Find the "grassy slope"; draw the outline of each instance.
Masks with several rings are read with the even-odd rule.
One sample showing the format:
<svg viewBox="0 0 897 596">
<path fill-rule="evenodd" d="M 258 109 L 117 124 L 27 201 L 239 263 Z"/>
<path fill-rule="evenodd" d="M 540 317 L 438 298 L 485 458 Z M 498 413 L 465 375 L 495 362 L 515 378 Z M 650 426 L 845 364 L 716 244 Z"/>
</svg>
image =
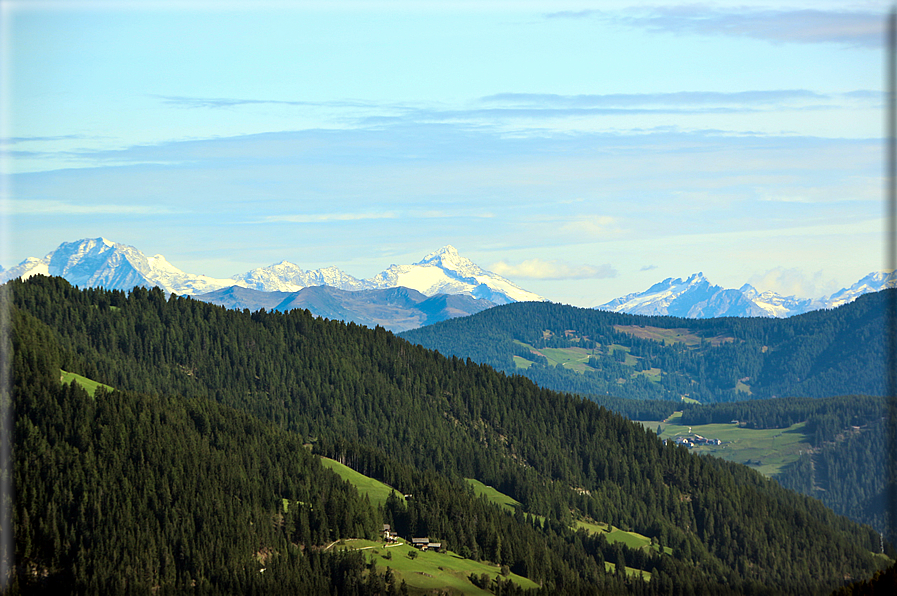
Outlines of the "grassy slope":
<svg viewBox="0 0 897 596">
<path fill-rule="evenodd" d="M 361 495 L 367 494 L 370 501 L 373 506 L 384 505 L 389 495 L 394 492 L 399 499 L 403 501 L 405 500 L 404 496 L 388 485 L 359 473 L 347 466 L 329 458 L 321 457 L 321 463 L 334 471 L 341 477 L 354 485 Z"/>
<path fill-rule="evenodd" d="M 749 429 L 733 424 L 713 424 L 688 426 L 680 424 L 681 412 L 677 412 L 665 421 L 640 421 L 643 425 L 652 430 L 656 430 L 659 424 L 662 428 L 661 438 L 673 439 L 677 437 L 698 434 L 706 438 L 719 439 L 724 443 L 718 446 L 695 446 L 692 451 L 699 454 L 709 454 L 730 461 L 745 464 L 770 477 L 778 473 L 784 466 L 797 460 L 802 452 L 808 450 L 811 446 L 803 433 L 804 422 L 798 423 L 786 429 Z"/>
<path fill-rule="evenodd" d="M 420 552 L 404 542 L 388 546 L 383 543 L 347 540 L 344 545 L 335 545 L 336 549 L 345 548 L 362 550 L 368 561 L 376 561 L 378 571 L 382 572 L 388 567 L 392 570 L 397 586 L 404 579 L 412 593 L 427 592 L 431 590 L 446 590 L 453 593 L 483 595 L 491 593 L 473 585 L 468 578 L 472 573 L 479 576 L 485 573 L 492 579 L 501 577 L 499 565 L 465 559 L 450 551 L 442 553 L 430 551 Z M 539 585 L 524 577 L 512 573 L 503 580 L 510 579 L 525 589 L 535 588 Z M 408 555 L 413 551 L 418 555 L 413 559 Z"/>
<path fill-rule="evenodd" d="M 500 506 L 511 513 L 515 513 L 517 508 L 521 507 L 520 503 L 508 495 L 502 493 L 493 487 L 486 485 L 475 479 L 469 478 L 465 480 L 474 488 L 474 493 L 478 496 L 485 496 L 491 502 Z"/>
<path fill-rule="evenodd" d="M 103 387 L 110 391 L 114 390 L 111 386 L 100 383 L 75 373 L 60 370 L 60 383 L 65 384 L 75 382 L 79 384 L 83 388 L 92 396 L 94 396 L 96 391 L 99 387 Z"/>
<path fill-rule="evenodd" d="M 574 522 L 575 529 L 584 529 L 592 533 L 604 533 L 609 543 L 620 542 L 631 548 L 649 548 L 657 550 L 657 546 L 651 544 L 651 540 L 646 536 L 633 532 L 627 532 L 605 523 L 598 523 L 579 520 Z M 511 497 L 477 480 L 469 478 L 465 480 L 471 485 L 478 496 L 484 496 L 491 502 L 510 512 L 514 512 L 521 504 Z M 627 567 L 627 574 L 632 575 L 642 574 L 646 579 L 650 581 L 650 573 Z M 612 563 L 606 562 L 606 568 L 613 571 L 616 566 Z M 668 554 L 672 554 L 672 549 L 665 546 L 664 551 Z M 535 516 L 537 517 L 544 521 L 544 516 Z"/>
<path fill-rule="evenodd" d="M 489 594 L 470 583 L 468 576 L 472 573 L 479 575 L 486 573 L 492 578 L 500 576 L 500 566 L 465 559 L 454 553 L 420 552 L 403 542 L 393 545 L 365 540 L 348 540 L 333 546 L 337 549 L 348 548 L 363 550 L 369 561 L 375 560 L 382 571 L 387 566 L 393 570 L 398 585 L 404 579 L 413 592 L 437 589 L 450 589 L 462 594 Z M 395 490 L 383 483 L 362 474 L 330 458 L 320 457 L 322 464 L 331 469 L 353 485 L 362 495 L 367 494 L 373 505 L 385 503 L 388 495 Z M 473 480 L 493 498 L 504 502 L 513 511 L 511 502 L 519 504 L 510 497 Z M 511 573 L 510 579 L 525 588 L 539 587 L 535 583 L 526 578 Z M 413 550 L 418 556 L 413 559 L 407 555 Z M 403 500 L 402 494 L 395 492 Z"/>
<path fill-rule="evenodd" d="M 577 347 L 557 348 L 542 348 L 537 350 L 532 345 L 514 339 L 514 343 L 527 348 L 535 355 L 544 356 L 550 366 L 562 365 L 566 369 L 583 374 L 586 370 L 596 370 L 587 364 L 590 356 L 595 355 L 594 350 Z M 615 344 L 605 346 L 609 352 L 622 351 L 626 353 L 623 364 L 634 367 L 639 359 L 629 353 L 630 348 Z M 534 362 L 514 354 L 513 360 L 517 368 L 522 369 L 529 368 Z M 656 375 L 659 381 L 660 369 L 651 369 L 651 374 Z M 633 371 L 633 374 L 645 374 Z"/>
</svg>

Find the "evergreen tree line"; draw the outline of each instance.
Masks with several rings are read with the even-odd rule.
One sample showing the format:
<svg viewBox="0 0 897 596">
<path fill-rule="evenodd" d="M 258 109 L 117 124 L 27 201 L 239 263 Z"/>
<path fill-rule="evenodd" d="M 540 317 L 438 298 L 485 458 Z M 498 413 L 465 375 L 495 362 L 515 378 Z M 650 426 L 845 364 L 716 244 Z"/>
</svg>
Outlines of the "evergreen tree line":
<svg viewBox="0 0 897 596">
<path fill-rule="evenodd" d="M 850 429 L 827 442 L 802 454 L 799 460 L 783 468 L 776 478 L 783 486 L 815 497 L 836 512 L 873 527 L 883 533 L 885 540 L 895 543 L 894 525 L 890 522 L 889 506 L 889 494 L 895 494 L 886 472 L 889 465 L 887 458 L 890 448 L 885 425 L 881 420 L 862 428 Z"/>
<path fill-rule="evenodd" d="M 873 396 L 848 395 L 822 399 L 804 398 L 794 398 L 767 400 L 754 400 L 723 404 L 683 404 L 681 423 L 689 425 L 724 424 L 736 420 L 743 426 L 756 429 L 786 428 L 800 422 L 806 422 L 803 431 L 815 447 L 833 441 L 838 434 L 851 427 L 858 427 L 880 422 L 886 415 L 886 398 Z"/>
<path fill-rule="evenodd" d="M 446 357 L 410 344 L 383 330 L 313 318 L 307 311 L 241 313 L 139 287 L 130 293 L 75 289 L 62 279 L 37 277 L 10 283 L 17 325 L 42 327 L 29 335 L 21 366 L 41 370 L 46 387 L 62 368 L 135 394 L 182 403 L 212 403 L 248 414 L 322 453 L 343 458 L 363 472 L 425 499 L 413 499 L 404 513 L 394 507 L 379 514 L 398 523 L 445 533 L 456 544 L 526 569 L 561 593 L 591 593 L 594 585 L 646 594 L 673 577 L 684 592 L 826 593 L 847 577 L 871 576 L 877 564 L 870 554 L 879 544 L 877 533 L 837 516 L 811 499 L 791 493 L 742 466 L 691 455 L 686 449 L 661 443 L 654 434 L 588 400 L 545 390 L 518 376 L 509 377 L 471 361 Z M 628 559 L 658 569 L 660 581 L 647 584 L 622 578 L 597 580 L 603 570 L 602 561 L 617 556 L 595 539 L 568 529 L 574 517 L 607 522 L 645 534 L 673 549 L 674 557 L 628 553 Z M 450 520 L 477 508 L 467 490 L 453 490 L 465 478 L 477 478 L 522 502 L 521 516 L 481 514 L 472 525 Z M 335 519 L 319 526 L 301 521 L 303 506 L 290 507 L 279 532 L 288 543 L 299 534 L 315 544 L 325 527 L 336 533 Z M 309 503 L 299 483 L 288 491 L 242 488 L 246 495 L 257 495 L 259 515 L 273 515 L 281 498 Z M 337 532 L 367 532 L 372 516 L 350 506 L 355 513 Z M 540 539 L 562 556 L 541 567 L 528 544 Z M 184 405 L 186 415 L 202 437 L 218 428 L 208 417 L 192 416 Z M 62 436 L 72 436 L 65 416 L 48 427 Z M 165 453 L 146 446 L 140 464 Z M 214 467 L 189 472 L 201 478 L 221 471 Z M 64 477 L 71 466 L 46 464 Z M 253 481 L 260 468 L 241 473 Z M 541 525 L 526 513 L 547 517 Z M 147 503 L 158 490 L 145 490 Z M 140 473 L 142 467 L 116 469 Z"/>
<path fill-rule="evenodd" d="M 755 429 L 786 428 L 801 422 L 805 423 L 801 431 L 813 447 L 802 454 L 799 460 L 785 467 L 774 477 L 785 487 L 817 498 L 838 513 L 878 529 L 891 542 L 897 540 L 888 516 L 888 476 L 882 472 L 887 469 L 889 447 L 885 422 L 887 402 L 885 398 L 872 396 L 841 396 L 821 399 L 805 398 L 787 398 L 771 400 L 755 400 L 726 404 L 684 405 L 681 423 L 689 425 L 724 424 L 737 420 L 739 424 Z"/>
<path fill-rule="evenodd" d="M 343 537 L 374 536 L 379 529 L 377 514 L 353 487 L 322 466 L 296 436 L 247 414 L 206 399 L 100 390 L 92 397 L 76 383 L 60 384 L 59 350 L 49 329 L 26 313 L 15 312 L 13 326 L 15 419 L 15 572 L 7 594 L 138 594 L 153 593 L 246 594 L 375 594 L 383 591 L 368 591 L 365 564 L 360 555 L 325 555 L 312 547 Z M 285 523 L 284 499 L 291 503 L 293 523 Z"/>
</svg>

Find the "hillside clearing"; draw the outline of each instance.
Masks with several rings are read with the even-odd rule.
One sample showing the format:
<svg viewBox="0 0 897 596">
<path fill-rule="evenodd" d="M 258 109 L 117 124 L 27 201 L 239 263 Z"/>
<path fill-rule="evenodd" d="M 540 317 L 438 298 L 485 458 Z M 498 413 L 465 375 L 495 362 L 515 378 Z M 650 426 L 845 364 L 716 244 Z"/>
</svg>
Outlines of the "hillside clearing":
<svg viewBox="0 0 897 596">
<path fill-rule="evenodd" d="M 320 457 L 321 463 L 326 467 L 334 471 L 344 479 L 354 485 L 361 495 L 367 495 L 371 503 L 375 507 L 385 505 L 387 499 L 391 493 L 395 494 L 401 501 L 405 502 L 405 497 L 394 489 L 379 481 L 364 475 L 337 461 L 326 457 Z"/>
<path fill-rule="evenodd" d="M 502 576 L 500 566 L 488 562 L 466 559 L 453 552 L 420 551 L 402 541 L 393 546 L 364 540 L 346 540 L 335 546 L 333 550 L 361 550 L 369 563 L 374 562 L 378 572 L 383 573 L 388 567 L 394 577 L 394 582 L 397 586 L 404 580 L 412 593 L 422 593 L 436 590 L 462 594 L 479 595 L 487 595 L 492 593 L 472 584 L 469 577 L 487 575 L 491 581 L 499 577 L 503 581 L 510 580 L 522 588 L 527 589 L 539 588 L 538 584 L 524 577 L 511 573 L 507 576 Z"/>
<path fill-rule="evenodd" d="M 804 432 L 805 422 L 797 423 L 787 428 L 765 429 L 756 429 L 746 428 L 733 423 L 697 425 L 688 426 L 678 423 L 683 412 L 677 412 L 664 421 L 640 421 L 647 429 L 656 430 L 659 425 L 663 429 L 660 438 L 674 440 L 678 437 L 699 435 L 711 439 L 718 439 L 722 441 L 722 445 L 699 445 L 690 449 L 694 453 L 712 455 L 733 462 L 743 464 L 755 469 L 768 477 L 772 477 L 779 473 L 783 467 L 797 460 L 802 453 L 812 448 Z"/>
<path fill-rule="evenodd" d="M 60 383 L 64 384 L 68 383 L 75 382 L 88 392 L 89 395 L 94 396 L 98 388 L 102 387 L 109 391 L 113 391 L 115 389 L 110 386 L 93 380 L 78 374 L 60 369 Z"/>
</svg>

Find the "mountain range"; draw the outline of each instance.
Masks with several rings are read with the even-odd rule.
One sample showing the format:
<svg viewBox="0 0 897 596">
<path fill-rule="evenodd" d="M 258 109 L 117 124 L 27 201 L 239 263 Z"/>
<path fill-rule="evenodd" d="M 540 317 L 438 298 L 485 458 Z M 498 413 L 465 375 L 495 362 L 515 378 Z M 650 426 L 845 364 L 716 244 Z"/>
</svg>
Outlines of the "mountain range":
<svg viewBox="0 0 897 596">
<path fill-rule="evenodd" d="M 839 290 L 830 296 L 814 299 L 785 296 L 769 291 L 761 292 L 747 283 L 738 289 L 725 289 L 710 282 L 699 272 L 684 280 L 668 278 L 639 293 L 631 293 L 596 307 L 601 310 L 623 313 L 647 315 L 665 315 L 685 318 L 746 317 L 760 316 L 782 318 L 822 309 L 832 309 L 855 300 L 858 296 L 896 286 L 897 272 L 872 272 L 850 287 Z"/>
<path fill-rule="evenodd" d="M 7 270 L 0 270 L 0 283 L 37 274 L 60 276 L 77 286 L 129 290 L 135 286 L 154 287 L 236 309 L 284 310 L 302 305 L 316 315 L 370 325 L 377 324 L 398 332 L 446 318 L 475 313 L 494 305 L 547 299 L 477 265 L 447 245 L 411 265 L 393 265 L 371 278 L 359 279 L 333 266 L 306 271 L 288 260 L 223 279 L 183 272 L 160 255 L 149 257 L 131 246 L 99 238 L 64 243 L 42 258 L 30 258 Z M 684 318 L 743 317 L 787 317 L 815 310 L 834 308 L 851 301 L 860 295 L 895 286 L 895 273 L 872 272 L 853 285 L 829 296 L 815 299 L 781 295 L 770 291 L 761 292 L 747 283 L 738 289 L 725 289 L 708 281 L 701 272 L 684 279 L 667 278 L 642 292 L 628 294 L 594 308 L 630 314 L 679 316 Z M 423 302 L 438 295 L 463 295 L 469 299 L 442 299 L 447 305 L 434 309 L 433 304 Z M 399 286 L 418 292 L 420 297 L 408 292 L 397 303 L 397 295 L 381 292 Z M 314 287 L 328 287 L 338 291 L 308 291 Z M 288 300 L 289 296 L 305 290 L 303 298 Z"/>
<path fill-rule="evenodd" d="M 429 254 L 417 263 L 410 265 L 393 265 L 372 278 L 360 280 L 332 266 L 307 272 L 295 264 L 285 261 L 226 279 L 184 272 L 172 265 L 161 255 L 148 257 L 134 247 L 101 238 L 64 243 L 43 258 L 28 258 L 18 265 L 0 273 L 0 283 L 19 277 L 25 279 L 36 274 L 59 276 L 78 286 L 128 290 L 136 286 L 151 287 L 158 286 L 167 293 L 193 296 L 232 286 L 237 286 L 261 291 L 295 292 L 307 287 L 325 285 L 348 291 L 383 289 L 402 286 L 416 290 L 427 296 L 439 294 L 465 294 L 497 304 L 521 301 L 544 300 L 541 296 L 523 289 L 507 279 L 483 269 L 459 254 L 453 246 L 446 246 Z"/>
<path fill-rule="evenodd" d="M 276 311 L 286 311 L 294 309 L 306 309 L 316 316 L 337 320 L 349 321 L 372 328 L 380 326 L 395 333 L 457 317 L 467 316 L 495 306 L 493 302 L 483 299 L 477 299 L 465 294 L 436 294 L 429 297 L 416 290 L 403 286 L 353 291 L 343 290 L 325 285 L 307 287 L 295 292 L 268 292 L 236 286 L 232 286 L 193 297 L 198 300 L 237 310 L 247 309 L 254 311 L 261 309 Z"/>
<path fill-rule="evenodd" d="M 165 291 L 237 309 L 287 310 L 293 308 L 307 308 L 317 316 L 354 322 L 370 326 L 380 325 L 392 331 L 401 331 L 457 316 L 465 316 L 496 305 L 519 301 L 545 300 L 541 296 L 523 289 L 506 279 L 481 268 L 447 245 L 411 265 L 393 265 L 370 279 L 358 279 L 333 266 L 306 272 L 295 264 L 285 261 L 226 279 L 187 273 L 170 264 L 162 255 L 147 256 L 134 247 L 100 238 L 64 243 L 43 258 L 28 258 L 18 265 L 0 273 L 0 283 L 19 277 L 25 279 L 37 274 L 59 276 L 80 287 L 100 287 L 127 291 L 136 286 L 159 287 Z"/>
</svg>

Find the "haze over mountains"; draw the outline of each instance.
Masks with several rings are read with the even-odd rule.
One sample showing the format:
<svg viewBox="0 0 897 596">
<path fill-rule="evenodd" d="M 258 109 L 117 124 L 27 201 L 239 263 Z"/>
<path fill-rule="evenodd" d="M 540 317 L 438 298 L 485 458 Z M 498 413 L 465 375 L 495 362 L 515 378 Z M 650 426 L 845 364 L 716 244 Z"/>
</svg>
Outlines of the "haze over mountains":
<svg viewBox="0 0 897 596">
<path fill-rule="evenodd" d="M 60 276 L 77 286 L 129 290 L 135 286 L 160 287 L 168 293 L 191 296 L 231 308 L 281 310 L 302 306 L 317 315 L 370 325 L 380 324 L 390 330 L 402 331 L 455 316 L 471 314 L 496 305 L 515 302 L 547 300 L 462 257 L 453 246 L 445 246 L 411 265 L 393 265 L 369 279 L 359 279 L 333 266 L 307 271 L 286 260 L 225 279 L 183 272 L 160 255 L 149 257 L 134 247 L 98 238 L 64 243 L 43 258 L 30 258 L 7 270 L 0 270 L 0 283 L 37 274 Z M 863 294 L 895 286 L 895 273 L 872 272 L 852 286 L 825 297 L 811 299 L 760 291 L 747 283 L 738 289 L 725 289 L 710 282 L 699 272 L 684 280 L 669 278 L 641 292 L 627 294 L 595 308 L 633 314 L 681 316 L 685 318 L 742 317 L 759 316 L 780 318 L 844 304 Z M 442 294 L 456 296 L 438 308 L 426 300 Z M 400 287 L 413 290 L 402 295 L 382 291 Z M 302 299 L 288 299 L 297 292 L 306 292 Z M 329 287 L 334 291 L 310 290 L 316 287 Z"/>
<path fill-rule="evenodd" d="M 193 297 L 198 300 L 237 310 L 247 309 L 254 311 L 261 309 L 276 311 L 286 311 L 294 309 L 307 309 L 314 315 L 330 319 L 351 322 L 373 328 L 378 325 L 393 332 L 405 331 L 451 318 L 467 316 L 495 306 L 493 302 L 483 299 L 477 299 L 465 294 L 437 294 L 429 297 L 416 290 L 401 286 L 381 289 L 350 291 L 324 285 L 306 287 L 296 292 L 268 292 L 233 286 Z"/>
</svg>

